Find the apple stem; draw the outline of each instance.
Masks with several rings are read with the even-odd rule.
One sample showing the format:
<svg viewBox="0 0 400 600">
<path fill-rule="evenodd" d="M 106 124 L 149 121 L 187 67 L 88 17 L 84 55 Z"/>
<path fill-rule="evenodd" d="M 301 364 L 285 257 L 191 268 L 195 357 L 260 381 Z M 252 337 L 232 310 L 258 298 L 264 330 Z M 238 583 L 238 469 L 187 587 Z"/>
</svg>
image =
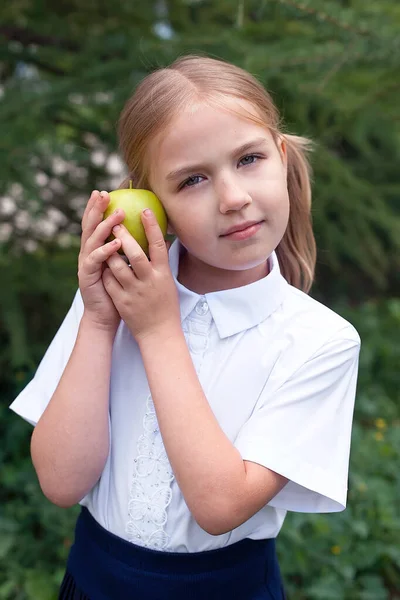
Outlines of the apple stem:
<svg viewBox="0 0 400 600">
<path fill-rule="evenodd" d="M 133 189 L 132 186 L 132 180 L 130 180 L 129 183 L 129 189 Z"/>
</svg>

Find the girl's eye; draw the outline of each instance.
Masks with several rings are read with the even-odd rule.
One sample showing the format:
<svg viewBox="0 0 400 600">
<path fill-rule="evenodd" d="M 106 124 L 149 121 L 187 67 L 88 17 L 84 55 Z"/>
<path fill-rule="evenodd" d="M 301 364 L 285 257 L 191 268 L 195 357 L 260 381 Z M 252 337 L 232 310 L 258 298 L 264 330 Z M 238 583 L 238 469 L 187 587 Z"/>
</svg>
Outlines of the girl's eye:
<svg viewBox="0 0 400 600">
<path fill-rule="evenodd" d="M 256 162 L 258 158 L 261 158 L 257 155 L 251 154 L 252 155 L 247 155 L 242 158 L 239 162 L 239 164 L 241 163 L 245 165 L 254 164 L 252 163 Z"/>
<path fill-rule="evenodd" d="M 194 175 L 185 180 L 179 187 L 178 191 L 187 187 L 193 187 L 199 184 L 205 178 L 199 175 Z M 250 154 L 243 157 L 238 163 L 244 165 L 242 166 L 250 165 L 258 161 L 262 156 L 255 154 Z"/>
<path fill-rule="evenodd" d="M 186 187 L 192 187 L 198 184 L 202 178 L 201 176 L 197 175 L 195 176 L 191 176 L 180 185 L 179 189 L 182 189 Z"/>
</svg>

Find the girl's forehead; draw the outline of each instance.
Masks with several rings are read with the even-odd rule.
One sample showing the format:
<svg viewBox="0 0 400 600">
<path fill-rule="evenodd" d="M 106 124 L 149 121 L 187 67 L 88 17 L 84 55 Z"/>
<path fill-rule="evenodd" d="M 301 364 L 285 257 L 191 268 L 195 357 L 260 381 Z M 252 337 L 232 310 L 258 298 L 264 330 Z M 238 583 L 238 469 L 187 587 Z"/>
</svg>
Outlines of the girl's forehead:
<svg viewBox="0 0 400 600">
<path fill-rule="evenodd" d="M 217 98 L 204 101 L 192 101 L 173 117 L 166 128 L 162 137 L 166 140 L 176 135 L 177 129 L 188 130 L 192 133 L 197 130 L 201 134 L 208 124 L 212 132 L 216 126 L 222 128 L 228 124 L 242 129 L 250 126 L 255 127 L 254 119 L 259 121 L 258 126 L 267 127 L 259 111 L 249 102 L 245 100 L 233 98 Z"/>
<path fill-rule="evenodd" d="M 151 143 L 150 155 L 167 162 L 185 157 L 194 151 L 203 152 L 211 149 L 210 144 L 217 144 L 221 148 L 247 141 L 253 135 L 263 135 L 271 138 L 270 130 L 257 109 L 248 101 L 236 99 L 225 100 L 223 104 L 206 102 L 192 102 L 179 113 L 172 118 L 167 127 L 156 136 Z"/>
</svg>

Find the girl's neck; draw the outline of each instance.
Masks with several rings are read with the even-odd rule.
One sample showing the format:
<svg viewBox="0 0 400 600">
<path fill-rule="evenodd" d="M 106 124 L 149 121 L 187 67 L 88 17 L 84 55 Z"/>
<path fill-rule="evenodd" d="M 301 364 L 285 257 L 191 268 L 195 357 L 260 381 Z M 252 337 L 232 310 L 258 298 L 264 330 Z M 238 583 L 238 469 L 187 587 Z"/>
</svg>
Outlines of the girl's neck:
<svg viewBox="0 0 400 600">
<path fill-rule="evenodd" d="M 226 290 L 244 286 L 259 280 L 268 275 L 269 270 L 268 261 L 251 269 L 243 271 L 227 270 L 220 269 L 206 264 L 191 255 L 185 249 L 181 255 L 179 264 L 178 281 L 188 289 L 200 294 L 204 294 L 212 292 Z"/>
</svg>

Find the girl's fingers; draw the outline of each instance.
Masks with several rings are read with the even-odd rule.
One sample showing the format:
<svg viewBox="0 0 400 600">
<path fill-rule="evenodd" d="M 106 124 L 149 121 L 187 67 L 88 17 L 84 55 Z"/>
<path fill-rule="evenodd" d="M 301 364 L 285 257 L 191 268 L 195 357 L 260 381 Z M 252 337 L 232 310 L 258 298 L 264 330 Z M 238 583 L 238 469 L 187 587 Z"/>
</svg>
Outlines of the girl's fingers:
<svg viewBox="0 0 400 600">
<path fill-rule="evenodd" d="M 113 228 L 112 232 L 116 237 L 121 240 L 123 252 L 128 259 L 137 278 L 144 280 L 151 272 L 151 265 L 146 255 L 138 243 L 123 225 L 118 226 Z"/>
<path fill-rule="evenodd" d="M 92 193 L 86 206 L 81 221 L 82 229 L 85 229 L 87 221 L 88 215 L 92 208 L 99 193 L 96 189 Z"/>
<path fill-rule="evenodd" d="M 118 254 L 113 254 L 107 261 L 108 266 L 113 275 L 120 285 L 124 288 L 128 287 L 132 282 L 132 278 L 136 279 L 136 273 L 131 269 L 123 258 Z"/>
<path fill-rule="evenodd" d="M 104 243 L 110 236 L 114 226 L 119 224 L 125 219 L 125 214 L 123 210 L 117 209 L 116 211 L 107 217 L 104 221 L 100 221 L 91 235 L 85 242 L 84 251 L 85 255 L 89 254 Z"/>
<path fill-rule="evenodd" d="M 150 259 L 154 267 L 167 264 L 168 262 L 168 249 L 162 232 L 153 212 L 149 209 L 146 209 L 141 216 L 142 221 L 149 244 L 149 251 Z"/>
<path fill-rule="evenodd" d="M 103 284 L 107 292 L 112 299 L 116 297 L 123 292 L 123 288 L 114 276 L 110 268 L 106 267 L 103 272 L 102 277 Z"/>
<path fill-rule="evenodd" d="M 121 241 L 116 239 L 109 242 L 91 252 L 82 263 L 82 267 L 87 275 L 92 275 L 98 273 L 102 266 L 114 253 L 118 251 L 121 246 Z"/>
<path fill-rule="evenodd" d="M 88 238 L 91 236 L 98 225 L 103 220 L 103 216 L 106 209 L 109 203 L 109 198 L 108 193 L 104 191 L 100 193 L 96 191 L 93 194 L 94 198 L 89 200 L 88 204 L 91 203 L 91 207 L 88 211 L 84 221 L 84 226 L 82 226 L 82 247 L 84 246 Z"/>
</svg>

